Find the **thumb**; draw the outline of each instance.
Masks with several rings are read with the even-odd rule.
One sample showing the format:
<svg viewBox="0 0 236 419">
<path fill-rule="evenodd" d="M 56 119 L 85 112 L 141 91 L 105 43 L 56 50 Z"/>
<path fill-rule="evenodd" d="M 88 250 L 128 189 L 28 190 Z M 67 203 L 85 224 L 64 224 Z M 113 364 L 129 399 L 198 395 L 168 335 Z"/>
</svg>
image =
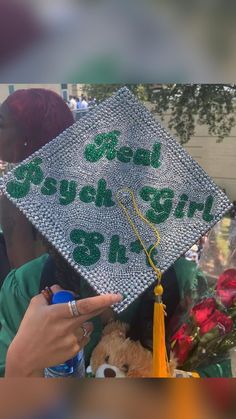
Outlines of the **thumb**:
<svg viewBox="0 0 236 419">
<path fill-rule="evenodd" d="M 54 286 L 53 284 L 50 288 L 54 295 L 56 292 L 63 291 L 64 291 L 64 289 L 58 285 L 56 283 Z"/>
</svg>

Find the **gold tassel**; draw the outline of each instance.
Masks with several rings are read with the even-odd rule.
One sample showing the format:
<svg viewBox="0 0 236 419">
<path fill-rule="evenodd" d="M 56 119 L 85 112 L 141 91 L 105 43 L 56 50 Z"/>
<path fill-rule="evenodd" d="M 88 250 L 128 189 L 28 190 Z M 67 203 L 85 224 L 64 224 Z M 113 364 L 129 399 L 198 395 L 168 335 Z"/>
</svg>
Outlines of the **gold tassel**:
<svg viewBox="0 0 236 419">
<path fill-rule="evenodd" d="M 164 322 L 165 314 L 165 307 L 162 302 L 163 287 L 160 283 L 154 288 L 155 299 L 154 308 L 153 331 L 153 376 L 156 378 L 165 378 L 170 377 L 169 365 L 167 357 L 165 338 L 165 320 Z"/>
</svg>

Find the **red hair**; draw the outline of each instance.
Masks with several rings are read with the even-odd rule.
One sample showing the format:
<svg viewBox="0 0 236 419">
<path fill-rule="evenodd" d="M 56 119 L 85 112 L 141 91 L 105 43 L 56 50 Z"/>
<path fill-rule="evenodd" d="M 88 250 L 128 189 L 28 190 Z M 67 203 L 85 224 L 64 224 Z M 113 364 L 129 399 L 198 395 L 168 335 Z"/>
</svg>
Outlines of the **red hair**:
<svg viewBox="0 0 236 419">
<path fill-rule="evenodd" d="M 22 148 L 22 144 L 27 143 L 27 156 L 31 155 L 34 152 L 50 141 L 74 123 L 73 115 L 68 106 L 59 94 L 49 90 L 36 88 L 18 90 L 9 96 L 3 104 L 6 104 L 11 114 L 21 131 L 21 136 L 19 136 L 19 147 Z"/>
</svg>

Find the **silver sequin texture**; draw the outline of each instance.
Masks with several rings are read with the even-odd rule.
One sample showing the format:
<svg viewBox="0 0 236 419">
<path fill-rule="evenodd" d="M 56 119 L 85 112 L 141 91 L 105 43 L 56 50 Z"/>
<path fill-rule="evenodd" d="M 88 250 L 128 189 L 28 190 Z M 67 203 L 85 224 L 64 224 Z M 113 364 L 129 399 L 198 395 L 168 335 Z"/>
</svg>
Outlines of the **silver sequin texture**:
<svg viewBox="0 0 236 419">
<path fill-rule="evenodd" d="M 41 186 L 32 186 L 29 195 L 25 198 L 16 200 L 11 198 L 6 191 L 6 183 L 14 178 L 14 170 L 4 177 L 3 191 L 76 270 L 81 273 L 94 289 L 99 293 L 121 292 L 126 298 L 114 308 L 117 312 L 121 312 L 152 284 L 155 279 L 152 269 L 147 266 L 143 250 L 140 254 L 130 251 L 130 243 L 137 240 L 119 205 L 108 208 L 103 206 L 99 208 L 92 203 L 86 204 L 80 201 L 78 193 L 84 185 L 93 185 L 96 189 L 98 180 L 102 178 L 106 180 L 108 188 L 112 189 L 114 200 L 116 194 L 121 188 L 128 187 L 134 191 L 138 205 L 144 215 L 150 207 L 150 202 L 145 202 L 137 194 L 144 185 L 160 188 L 169 187 L 174 190 L 173 209 L 182 193 L 187 193 L 190 200 L 205 202 L 206 197 L 210 194 L 214 196 L 213 221 L 209 223 L 203 221 L 201 212 L 197 212 L 193 218 L 178 219 L 173 216 L 173 210 L 167 221 L 157 226 L 161 236 L 161 242 L 156 256 L 157 266 L 164 272 L 182 254 L 192 246 L 194 242 L 217 222 L 230 207 L 229 200 L 204 171 L 152 116 L 148 110 L 135 98 L 127 88 L 122 88 L 114 95 L 27 159 L 23 163 L 30 161 L 32 157 L 39 156 L 43 159 L 42 169 L 45 175 L 59 179 L 75 180 L 78 182 L 77 197 L 73 203 L 66 206 L 59 205 L 59 192 L 51 196 L 44 196 L 40 191 Z M 148 166 L 138 166 L 131 163 L 122 163 L 116 159 L 111 162 L 104 158 L 95 163 L 86 162 L 83 154 L 86 145 L 93 142 L 95 136 L 100 133 L 118 130 L 122 133 L 119 138 L 119 147 L 129 146 L 134 150 L 138 148 L 152 149 L 154 142 L 161 142 L 161 165 L 158 169 Z M 73 259 L 73 250 L 77 246 L 70 241 L 70 233 L 75 227 L 88 231 L 97 231 L 104 235 L 106 241 L 100 246 L 101 258 L 97 263 L 89 267 L 79 266 Z M 120 235 L 120 242 L 126 246 L 128 261 L 125 265 L 117 263 L 112 264 L 108 262 L 110 238 L 115 234 Z M 134 220 L 147 247 L 156 241 L 152 231 L 135 216 Z M 131 211 L 130 200 L 126 197 L 126 203 Z"/>
</svg>

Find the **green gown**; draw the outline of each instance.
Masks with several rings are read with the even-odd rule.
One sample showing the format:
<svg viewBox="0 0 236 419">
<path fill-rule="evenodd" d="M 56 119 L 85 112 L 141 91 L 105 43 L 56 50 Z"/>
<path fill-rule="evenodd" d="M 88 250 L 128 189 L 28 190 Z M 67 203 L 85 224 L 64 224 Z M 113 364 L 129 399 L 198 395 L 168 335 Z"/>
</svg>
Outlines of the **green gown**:
<svg viewBox="0 0 236 419">
<path fill-rule="evenodd" d="M 40 284 L 42 271 L 48 255 L 46 254 L 28 263 L 17 269 L 11 271 L 5 280 L 0 292 L 0 376 L 4 376 L 5 370 L 5 364 L 6 354 L 9 346 L 16 334 L 22 319 L 32 297 L 39 293 Z M 194 287 L 194 279 L 197 273 L 197 268 L 195 263 L 187 261 L 181 257 L 173 266 L 177 276 L 181 297 L 191 285 Z M 230 361 L 227 361 L 219 366 L 210 366 L 203 370 L 198 370 L 201 376 L 208 377 L 232 377 Z M 92 350 L 97 344 L 101 336 L 102 326 L 100 317 L 95 317 L 92 321 L 94 325 L 94 329 L 89 343 L 85 348 L 85 361 L 88 365 Z M 130 323 L 138 308 L 140 300 L 138 299 L 132 304 L 122 313 L 118 316 L 120 321 Z M 80 293 L 81 297 L 85 298 L 89 296 L 89 289 L 86 282 L 82 280 Z"/>
</svg>

